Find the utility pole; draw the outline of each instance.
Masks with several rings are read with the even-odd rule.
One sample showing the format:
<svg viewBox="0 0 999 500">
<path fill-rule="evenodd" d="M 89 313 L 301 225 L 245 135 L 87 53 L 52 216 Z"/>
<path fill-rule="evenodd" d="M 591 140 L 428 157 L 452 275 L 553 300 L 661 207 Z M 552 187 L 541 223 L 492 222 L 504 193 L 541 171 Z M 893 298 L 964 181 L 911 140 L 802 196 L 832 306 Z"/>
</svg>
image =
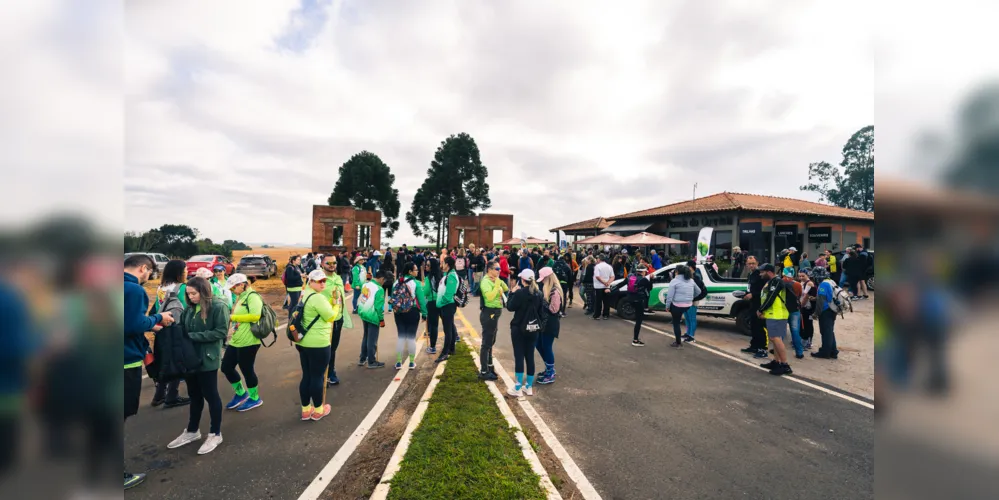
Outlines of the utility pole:
<svg viewBox="0 0 999 500">
<path fill-rule="evenodd" d="M 698 186 L 699 185 L 695 182 L 693 186 L 693 200 L 696 200 L 696 190 Z"/>
</svg>

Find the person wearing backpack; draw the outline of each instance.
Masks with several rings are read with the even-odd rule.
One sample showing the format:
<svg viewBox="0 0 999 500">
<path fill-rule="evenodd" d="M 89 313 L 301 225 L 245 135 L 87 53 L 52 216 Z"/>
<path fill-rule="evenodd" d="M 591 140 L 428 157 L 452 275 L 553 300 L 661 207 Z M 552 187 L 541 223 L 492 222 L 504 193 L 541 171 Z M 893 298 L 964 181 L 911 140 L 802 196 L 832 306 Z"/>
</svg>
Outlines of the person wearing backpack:
<svg viewBox="0 0 999 500">
<path fill-rule="evenodd" d="M 440 264 L 437 258 L 433 257 L 428 257 L 424 263 L 424 276 L 423 281 L 424 298 L 427 305 L 426 313 L 427 327 L 427 332 L 429 339 L 429 345 L 426 349 L 426 354 L 437 354 L 438 329 L 440 320 L 440 314 L 436 305 L 437 293 L 437 287 L 442 278 Z"/>
<path fill-rule="evenodd" d="M 680 320 L 687 311 L 693 304 L 694 298 L 701 294 L 701 290 L 694 280 L 694 270 L 686 265 L 676 267 L 676 277 L 669 283 L 665 305 L 671 316 L 675 339 L 671 346 L 678 349 L 682 347 Z"/>
<path fill-rule="evenodd" d="M 198 451 L 199 456 L 209 453 L 224 441 L 221 434 L 222 412 L 222 403 L 218 388 L 218 374 L 220 363 L 222 344 L 227 335 L 229 312 L 229 305 L 225 300 L 214 295 L 211 283 L 204 278 L 196 277 L 189 282 L 186 291 L 188 307 L 182 312 L 180 322 L 193 343 L 199 364 L 194 372 L 184 378 L 192 400 L 190 408 L 188 425 L 179 437 L 167 445 L 170 450 L 181 447 L 201 439 L 199 425 L 205 405 L 209 407 L 210 425 L 208 437 Z"/>
<path fill-rule="evenodd" d="M 648 306 L 652 288 L 652 283 L 647 274 L 648 268 L 640 265 L 636 269 L 636 274 L 629 277 L 627 288 L 628 298 L 630 302 L 634 304 L 634 308 L 636 316 L 632 345 L 636 347 L 642 347 L 646 344 L 639 339 L 641 329 L 645 315 L 645 311 Z"/>
<path fill-rule="evenodd" d="M 515 360 L 515 386 L 508 388 L 507 394 L 513 397 L 533 396 L 534 371 L 535 369 L 534 352 L 538 336 L 544 328 L 542 314 L 543 298 L 534 278 L 534 272 L 530 269 L 525 269 L 520 272 L 518 281 L 513 285 L 506 309 L 514 313 L 510 324 L 511 328 L 511 337 Z"/>
<path fill-rule="evenodd" d="M 801 284 L 794 279 L 795 271 L 792 267 L 786 267 L 782 270 L 783 276 L 783 280 L 787 289 L 786 304 L 789 314 L 788 321 L 791 334 L 793 349 L 794 347 L 796 359 L 804 359 L 803 344 L 801 336 L 802 317 L 800 301 L 803 294 L 803 289 Z"/>
<path fill-rule="evenodd" d="M 547 315 L 547 319 L 543 330 L 538 336 L 536 347 L 546 366 L 545 370 L 538 374 L 537 383 L 542 384 L 549 384 L 555 382 L 555 360 L 553 348 L 554 342 L 558 337 L 560 332 L 560 321 L 565 300 L 563 292 L 563 285 L 550 267 L 545 267 L 539 272 L 543 301 L 542 315 Z"/>
<path fill-rule="evenodd" d="M 340 342 L 343 327 L 354 328 L 349 314 L 344 314 L 346 301 L 346 294 L 344 284 L 341 278 L 336 272 L 338 264 L 337 259 L 332 256 L 325 256 L 323 263 L 323 270 L 326 275 L 326 287 L 320 291 L 330 304 L 334 312 L 334 316 L 331 331 L 330 358 L 327 374 L 327 385 L 338 385 L 339 381 L 335 368 L 336 352 Z"/>
<path fill-rule="evenodd" d="M 299 255 L 293 255 L 289 260 L 282 277 L 282 282 L 284 283 L 288 297 L 287 307 L 289 320 L 292 312 L 297 305 L 302 293 L 303 281 L 303 273 L 299 266 L 301 258 Z"/>
<path fill-rule="evenodd" d="M 702 279 L 697 271 L 697 266 L 695 261 L 692 260 L 687 262 L 687 266 L 693 271 L 693 279 L 701 293 L 695 296 L 691 306 L 684 315 L 684 319 L 687 327 L 687 332 L 683 337 L 683 341 L 689 343 L 696 342 L 695 338 L 697 326 L 697 315 L 699 302 L 707 296 L 708 292 L 704 284 Z"/>
<path fill-rule="evenodd" d="M 434 362 L 439 363 L 445 360 L 454 353 L 457 337 L 457 333 L 454 319 L 457 309 L 455 301 L 455 296 L 460 284 L 459 276 L 454 268 L 456 262 L 453 257 L 446 257 L 442 262 L 442 270 L 445 274 L 437 287 L 437 297 L 436 304 L 438 308 L 445 337 L 445 342 L 440 355 Z"/>
<path fill-rule="evenodd" d="M 358 290 L 360 297 L 358 304 L 358 313 L 362 321 L 364 330 L 361 345 L 360 360 L 358 366 L 366 366 L 370 369 L 382 368 L 386 363 L 377 361 L 377 344 L 381 328 L 385 325 L 384 320 L 386 296 L 384 286 L 385 282 L 393 280 L 392 273 L 382 268 L 375 275 L 375 279 L 366 283 Z"/>
<path fill-rule="evenodd" d="M 172 260 L 165 265 L 161 278 L 161 284 L 157 287 L 154 303 L 150 314 L 167 312 L 174 318 L 180 318 L 186 306 L 186 261 Z M 169 381 L 164 381 L 159 377 L 150 376 L 156 380 L 154 394 L 151 406 L 156 407 L 165 404 L 164 408 L 172 408 L 186 405 L 190 403 L 190 397 L 179 396 L 179 384 L 183 378 L 175 378 Z M 166 343 L 167 339 L 177 338 L 175 334 L 179 331 L 180 323 L 176 323 L 176 327 L 169 327 L 159 333 L 156 338 L 162 338 L 161 349 Z M 154 356 L 156 351 L 154 343 Z"/>
<path fill-rule="evenodd" d="M 354 264 L 351 273 L 351 286 L 353 290 L 353 314 L 358 314 L 358 300 L 360 296 L 361 290 L 367 280 L 365 265 L 365 258 L 359 254 L 354 260 Z"/>
<path fill-rule="evenodd" d="M 837 303 L 836 293 L 837 285 L 824 271 L 818 272 L 818 268 L 814 277 L 816 281 L 821 280 L 817 291 L 817 309 L 819 316 L 819 325 L 821 345 L 818 351 L 811 353 L 812 357 L 823 359 L 838 359 L 838 352 L 834 330 L 838 309 L 843 306 Z"/>
<path fill-rule="evenodd" d="M 330 362 L 332 329 L 336 314 L 332 305 L 323 293 L 327 286 L 327 276 L 322 269 L 317 269 L 308 274 L 308 282 L 302 297 L 302 305 L 299 310 L 302 332 L 295 342 L 295 348 L 298 352 L 302 371 L 302 378 L 299 385 L 299 393 L 301 404 L 301 421 L 318 421 L 331 413 L 331 405 L 325 402 L 325 392 L 328 370 Z"/>
<path fill-rule="evenodd" d="M 416 336 L 421 319 L 426 319 L 426 300 L 422 282 L 419 279 L 419 267 L 410 260 L 403 266 L 403 273 L 393 286 L 390 301 L 393 310 L 398 333 L 396 371 L 402 368 L 404 350 L 408 352 L 408 369 L 415 369 L 416 343 Z"/>
<path fill-rule="evenodd" d="M 803 350 L 811 350 L 814 333 L 814 323 L 812 317 L 815 312 L 817 296 L 817 288 L 807 271 L 803 270 L 798 273 L 798 280 L 802 287 L 802 295 L 800 300 L 802 317 L 802 334 Z M 813 277 L 818 269 L 826 270 L 816 267 L 808 269 Z"/>
<path fill-rule="evenodd" d="M 561 295 L 563 299 L 571 295 L 572 275 L 571 255 L 567 253 L 554 261 L 554 265 L 550 268 L 554 274 L 561 290 Z M 565 310 L 567 306 L 567 300 L 561 300 L 560 309 L 558 313 L 561 318 L 565 317 Z"/>
<path fill-rule="evenodd" d="M 761 305 L 757 312 L 757 316 L 765 320 L 768 338 L 773 345 L 774 360 L 759 366 L 769 369 L 772 375 L 780 376 L 794 373 L 787 361 L 787 354 L 784 342 L 787 333 L 789 312 L 787 305 L 788 290 L 782 278 L 777 276 L 775 267 L 768 263 L 760 267 L 760 275 L 767 281 L 761 292 Z"/>
<path fill-rule="evenodd" d="M 264 404 L 258 393 L 258 381 L 254 368 L 256 356 L 262 342 L 251 332 L 251 324 L 260 321 L 263 308 L 263 301 L 259 294 L 251 288 L 247 276 L 241 273 L 235 273 L 227 279 L 226 288 L 236 296 L 230 317 L 230 329 L 231 339 L 223 355 L 220 369 L 234 389 L 234 398 L 226 405 L 226 409 L 246 412 Z M 237 366 L 245 379 L 245 383 L 236 370 Z"/>
</svg>

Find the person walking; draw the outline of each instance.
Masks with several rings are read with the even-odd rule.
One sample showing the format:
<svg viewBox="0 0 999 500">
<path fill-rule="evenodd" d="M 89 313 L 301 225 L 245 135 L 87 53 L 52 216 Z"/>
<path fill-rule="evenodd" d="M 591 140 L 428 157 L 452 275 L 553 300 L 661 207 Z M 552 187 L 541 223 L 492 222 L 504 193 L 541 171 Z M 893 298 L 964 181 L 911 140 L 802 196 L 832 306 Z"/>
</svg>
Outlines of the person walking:
<svg viewBox="0 0 999 500">
<path fill-rule="evenodd" d="M 319 291 L 329 303 L 334 313 L 332 321 L 329 351 L 330 351 L 326 385 L 338 385 L 340 382 L 337 375 L 335 367 L 336 352 L 340 343 L 343 327 L 353 329 L 352 319 L 349 314 L 345 314 L 346 308 L 346 290 L 341 277 L 337 274 L 338 260 L 333 256 L 324 256 L 322 269 L 326 277 L 325 287 Z"/>
<path fill-rule="evenodd" d="M 382 368 L 386 364 L 377 360 L 377 345 L 380 329 L 385 326 L 384 320 L 385 308 L 385 291 L 384 286 L 385 282 L 393 280 L 392 273 L 380 268 L 379 272 L 375 274 L 375 279 L 364 284 L 360 289 L 360 298 L 358 302 L 358 313 L 363 323 L 364 331 L 361 346 L 359 366 L 366 366 L 370 369 Z"/>
<path fill-rule="evenodd" d="M 795 355 L 797 359 L 804 359 L 803 353 L 804 349 L 801 334 L 801 324 L 802 318 L 800 301 L 803 295 L 803 289 L 801 285 L 795 278 L 795 273 L 793 268 L 784 268 L 783 273 L 783 280 L 787 288 L 786 292 L 794 296 L 787 296 L 788 324 L 791 333 L 792 345 L 795 351 Z"/>
<path fill-rule="evenodd" d="M 361 291 L 367 280 L 365 265 L 366 259 L 360 255 L 354 258 L 354 264 L 351 271 L 351 285 L 353 292 L 353 298 L 352 302 L 353 308 L 353 314 L 358 314 L 358 302 Z"/>
<path fill-rule="evenodd" d="M 524 269 L 518 276 L 518 280 L 513 287 L 507 305 L 507 309 L 514 313 L 510 324 L 511 328 L 511 337 L 515 361 L 515 386 L 508 388 L 507 394 L 513 397 L 533 396 L 534 373 L 535 367 L 534 352 L 538 337 L 541 332 L 540 322 L 543 305 L 543 297 L 535 281 L 533 269 Z"/>
<path fill-rule="evenodd" d="M 751 318 L 751 341 L 749 347 L 742 349 L 742 352 L 754 354 L 754 357 L 759 359 L 768 357 L 767 348 L 769 344 L 765 328 L 765 322 L 754 313 Z M 749 255 L 746 260 L 746 271 L 749 277 L 748 288 L 749 293 L 744 298 L 750 300 L 750 305 L 754 311 L 759 309 L 761 304 L 761 296 L 762 290 L 766 282 L 760 274 L 755 256 Z"/>
<path fill-rule="evenodd" d="M 633 282 L 629 282 L 628 295 L 629 300 L 634 304 L 635 316 L 636 319 L 633 334 L 632 346 L 642 347 L 646 344 L 639 339 L 641 329 L 645 315 L 645 311 L 648 306 L 652 288 L 652 283 L 648 276 L 648 268 L 643 265 L 639 265 L 636 269 L 636 273 Z"/>
<path fill-rule="evenodd" d="M 688 330 L 683 337 L 684 342 L 692 343 L 696 341 L 695 336 L 696 335 L 698 306 L 700 301 L 706 297 L 708 293 L 707 289 L 702 279 L 697 271 L 697 265 L 695 261 L 691 260 L 686 264 L 693 272 L 693 279 L 695 283 L 700 291 L 698 295 L 694 297 L 692 304 L 684 315 L 684 321 Z"/>
<path fill-rule="evenodd" d="M 770 370 L 770 374 L 778 376 L 792 374 L 793 372 L 788 362 L 786 348 L 784 343 L 787 333 L 789 312 L 786 305 L 788 289 L 781 277 L 777 275 L 776 267 L 768 263 L 760 267 L 760 275 L 766 282 L 761 294 L 761 306 L 756 310 L 757 316 L 766 321 L 766 329 L 768 337 L 774 348 L 774 360 L 759 365 Z"/>
<path fill-rule="evenodd" d="M 325 402 L 327 380 L 330 363 L 332 329 L 336 314 L 330 301 L 323 293 L 328 284 L 328 277 L 322 269 L 317 269 L 309 273 L 307 286 L 302 296 L 302 313 L 301 320 L 305 331 L 299 333 L 294 345 L 299 355 L 302 376 L 299 386 L 299 393 L 301 404 L 301 421 L 318 421 L 331 413 L 331 405 Z M 324 256 L 323 263 L 327 262 Z"/>
<path fill-rule="evenodd" d="M 548 314 L 547 321 L 544 330 L 539 334 L 536 347 L 546 366 L 545 370 L 538 374 L 538 384 L 549 384 L 554 382 L 556 374 L 553 346 L 560 333 L 560 320 L 563 315 L 565 301 L 564 286 L 554 272 L 551 267 L 543 267 L 539 273 L 539 279 L 545 307 L 541 314 Z"/>
<path fill-rule="evenodd" d="M 463 248 L 459 248 L 455 257 L 454 256 L 455 265 L 454 269 L 459 279 L 463 281 L 467 281 L 471 280 L 471 270 L 468 265 L 468 260 L 466 256 L 466 250 Z"/>
<path fill-rule="evenodd" d="M 149 298 L 143 286 L 157 268 L 153 259 L 146 254 L 133 254 L 124 260 L 123 287 L 124 382 L 123 387 L 124 399 L 124 423 L 129 417 L 137 414 L 140 404 L 144 360 L 150 348 L 145 333 L 149 331 L 158 332 L 165 326 L 170 326 L 176 320 L 169 311 L 147 315 L 149 308 Z M 124 469 L 124 490 L 130 489 L 144 482 L 146 473 L 131 473 Z"/>
<path fill-rule="evenodd" d="M 567 308 L 572 308 L 574 304 L 574 298 L 575 294 L 574 289 L 578 281 L 578 277 L 580 269 L 580 265 L 578 259 L 577 252 L 573 251 L 569 251 L 567 254 L 570 267 L 570 272 L 568 284 L 568 293 L 566 297 L 568 301 Z"/>
<path fill-rule="evenodd" d="M 453 257 L 446 257 L 442 262 L 442 270 L 445 274 L 442 280 L 438 283 L 436 304 L 441 318 L 442 327 L 445 337 L 441 353 L 434 363 L 439 363 L 449 358 L 450 355 L 454 354 L 457 337 L 457 332 L 455 324 L 455 316 L 457 309 L 454 298 L 459 285 L 460 278 L 454 267 L 457 263 Z"/>
<path fill-rule="evenodd" d="M 695 282 L 693 269 L 686 265 L 676 267 L 676 277 L 669 283 L 665 307 L 671 314 L 675 340 L 670 347 L 682 348 L 683 338 L 682 340 L 680 321 L 683 316 L 693 304 L 694 298 L 701 294 L 701 290 Z"/>
<path fill-rule="evenodd" d="M 259 294 L 251 288 L 248 278 L 243 273 L 235 273 L 227 279 L 226 288 L 236 295 L 235 304 L 230 313 L 230 330 L 231 339 L 223 355 L 220 368 L 233 388 L 235 397 L 226 405 L 226 409 L 244 412 L 261 406 L 263 402 L 259 395 L 259 382 L 254 369 L 256 355 L 262 343 L 252 333 L 250 324 L 259 322 L 263 307 L 263 301 Z M 238 372 L 242 372 L 242 379 Z"/>
<path fill-rule="evenodd" d="M 492 350 L 497 338 L 499 321 L 503 308 L 505 295 L 509 290 L 507 283 L 500 278 L 502 257 L 487 264 L 485 277 L 481 281 L 479 288 L 480 292 L 480 322 L 482 329 L 482 341 L 480 349 L 480 372 L 478 376 L 479 380 L 498 380 L 493 367 Z"/>
<path fill-rule="evenodd" d="M 848 250 L 850 257 L 843 262 L 843 269 L 847 278 L 847 282 L 851 295 L 851 300 L 859 300 L 868 298 L 865 276 L 868 268 L 868 261 L 857 251 L 852 248 Z"/>
<path fill-rule="evenodd" d="M 802 322 L 801 338 L 803 345 L 803 350 L 811 350 L 814 333 L 814 328 L 813 315 L 816 307 L 817 287 L 808 274 L 804 269 L 798 273 L 798 281 L 802 288 L 802 293 L 800 299 Z M 814 275 L 815 270 L 821 268 L 809 268 Z"/>
<path fill-rule="evenodd" d="M 297 305 L 302 293 L 303 282 L 303 273 L 299 265 L 301 258 L 299 255 L 293 255 L 289 260 L 282 277 L 282 281 L 286 288 L 286 292 L 288 296 L 287 309 L 290 322 L 292 313 Z"/>
<path fill-rule="evenodd" d="M 440 262 L 437 258 L 431 257 L 426 260 L 424 267 L 424 273 L 423 284 L 424 298 L 427 305 L 426 313 L 427 325 L 427 332 L 429 339 L 429 345 L 426 350 L 427 354 L 437 354 L 438 329 L 440 318 L 440 312 L 436 305 L 437 295 L 437 288 L 442 278 Z"/>
<path fill-rule="evenodd" d="M 597 259 L 598 261 L 593 270 L 593 282 L 594 294 L 593 319 L 596 320 L 600 319 L 609 320 L 611 300 L 609 287 L 615 278 L 615 270 L 606 262 L 607 258 L 605 254 L 600 254 Z"/>
<path fill-rule="evenodd" d="M 418 266 L 409 260 L 402 269 L 404 273 L 394 284 L 390 298 L 393 308 L 398 335 L 395 370 L 400 370 L 403 365 L 404 352 L 408 352 L 408 369 L 415 369 L 416 343 L 416 336 L 420 321 L 426 319 L 426 296 L 423 287 Z"/>
<path fill-rule="evenodd" d="M 817 293 L 817 309 L 819 316 L 819 323 L 821 346 L 817 352 L 811 353 L 812 357 L 823 359 L 838 359 L 838 352 L 834 330 L 837 313 L 832 307 L 836 300 L 833 293 L 836 285 L 832 279 L 824 272 L 817 272 L 812 278 L 819 282 Z"/>
<path fill-rule="evenodd" d="M 200 364 L 194 373 L 184 378 L 192 400 L 190 407 L 188 425 L 179 437 L 167 445 L 168 449 L 175 449 L 200 440 L 202 436 L 200 432 L 200 422 L 206 403 L 209 410 L 210 421 L 209 434 L 198 451 L 199 456 L 213 452 L 223 440 L 221 432 L 222 414 L 222 403 L 218 388 L 218 373 L 220 366 L 222 344 L 227 335 L 230 310 L 224 299 L 214 295 L 210 281 L 201 277 L 194 277 L 186 288 L 186 299 L 188 306 L 181 314 L 181 323 L 193 343 Z"/>
</svg>

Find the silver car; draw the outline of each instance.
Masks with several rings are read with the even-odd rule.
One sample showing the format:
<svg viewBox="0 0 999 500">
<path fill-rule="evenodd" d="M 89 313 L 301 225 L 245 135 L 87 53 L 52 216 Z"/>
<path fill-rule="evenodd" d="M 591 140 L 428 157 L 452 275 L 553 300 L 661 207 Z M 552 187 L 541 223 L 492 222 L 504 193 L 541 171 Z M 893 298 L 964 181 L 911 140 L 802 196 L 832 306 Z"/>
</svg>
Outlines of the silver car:
<svg viewBox="0 0 999 500">
<path fill-rule="evenodd" d="M 164 254 L 160 253 L 138 252 L 133 252 L 129 253 L 124 253 L 124 260 L 133 255 L 140 254 L 148 255 L 154 261 L 156 268 L 150 278 L 151 279 L 156 279 L 162 276 L 166 263 L 170 260 Z"/>
<path fill-rule="evenodd" d="M 277 274 L 277 265 L 268 255 L 248 255 L 241 258 L 236 268 L 236 272 L 244 274 L 248 276 L 252 276 L 266 279 Z"/>
</svg>

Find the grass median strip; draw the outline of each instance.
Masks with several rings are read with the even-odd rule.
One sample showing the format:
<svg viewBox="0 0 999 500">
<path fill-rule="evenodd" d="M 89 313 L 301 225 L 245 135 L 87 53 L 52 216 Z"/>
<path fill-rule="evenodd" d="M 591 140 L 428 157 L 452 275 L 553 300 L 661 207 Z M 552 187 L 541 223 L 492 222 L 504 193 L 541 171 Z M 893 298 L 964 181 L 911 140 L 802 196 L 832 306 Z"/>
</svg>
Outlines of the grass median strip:
<svg viewBox="0 0 999 500">
<path fill-rule="evenodd" d="M 464 342 L 458 342 L 455 355 L 451 356 L 420 425 L 413 434 L 409 448 L 398 472 L 392 480 L 388 499 L 545 499 L 546 495 L 520 448 L 515 436 L 486 386 L 477 379 L 475 366 Z"/>
</svg>

